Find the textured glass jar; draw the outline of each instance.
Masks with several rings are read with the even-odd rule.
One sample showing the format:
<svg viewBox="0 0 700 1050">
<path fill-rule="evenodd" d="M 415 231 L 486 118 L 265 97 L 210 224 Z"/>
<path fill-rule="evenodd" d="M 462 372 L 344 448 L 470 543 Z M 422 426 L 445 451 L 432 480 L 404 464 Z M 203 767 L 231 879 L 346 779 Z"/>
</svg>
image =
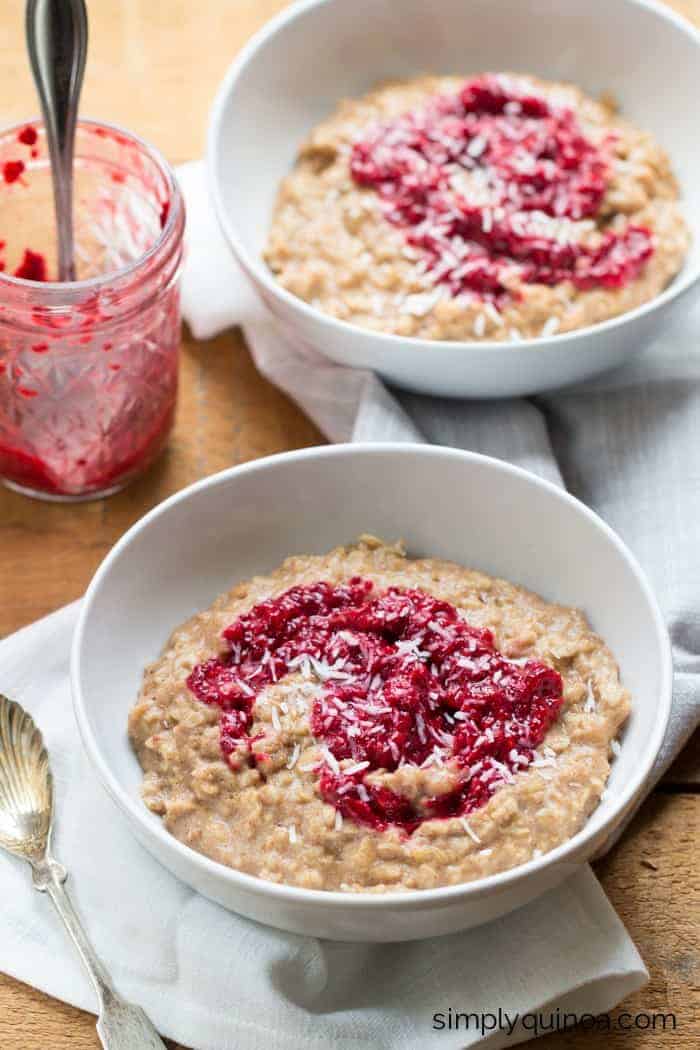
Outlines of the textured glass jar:
<svg viewBox="0 0 700 1050">
<path fill-rule="evenodd" d="M 75 194 L 76 282 L 57 283 L 55 231 L 49 161 L 43 128 L 38 121 L 6 130 L 0 136 L 0 476 L 8 486 L 30 495 L 57 500 L 90 499 L 117 491 L 153 461 L 165 444 L 173 422 L 177 389 L 180 322 L 179 279 L 183 251 L 184 205 L 171 169 L 157 151 L 117 127 L 82 121 L 76 135 Z"/>
</svg>

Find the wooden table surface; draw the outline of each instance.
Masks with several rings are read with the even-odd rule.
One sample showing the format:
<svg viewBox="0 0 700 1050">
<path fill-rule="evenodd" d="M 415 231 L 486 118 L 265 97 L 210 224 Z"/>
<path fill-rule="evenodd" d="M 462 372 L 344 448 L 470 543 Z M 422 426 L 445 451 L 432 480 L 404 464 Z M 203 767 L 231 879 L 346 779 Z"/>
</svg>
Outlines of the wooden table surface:
<svg viewBox="0 0 700 1050">
<path fill-rule="evenodd" d="M 79 596 L 107 550 L 136 519 L 165 497 L 197 479 L 225 467 L 271 453 L 321 443 L 322 437 L 297 407 L 257 375 L 240 334 L 234 330 L 203 344 L 182 333 L 182 386 L 175 435 L 165 456 L 128 490 L 108 500 L 67 507 L 38 503 L 0 488 L 0 636 L 10 632 Z M 285 3 L 281 0 L 209 0 L 200 4 L 174 0 L 102 0 L 91 5 L 91 43 L 82 111 L 126 126 L 159 146 L 174 164 L 201 155 L 208 107 L 227 64 L 252 32 Z M 608 1046 L 639 1050 L 690 1050 L 700 1044 L 697 1008 L 698 824 L 699 747 L 697 739 L 646 803 L 620 844 L 595 869 L 650 969 L 651 984 L 623 1004 L 628 1012 L 675 1012 L 677 1030 L 628 1032 L 610 1036 L 579 1031 L 546 1037 L 537 1044 L 545 1050 L 561 1047 L 594 1050 Z M 98 1047 L 93 1018 L 0 974 L 0 1047 L 4 1050 L 83 1050 Z M 22 119 L 38 111 L 23 49 L 23 0 L 4 0 L 0 20 L 0 125 Z M 680 0 L 673 5 L 700 25 L 700 0 Z"/>
</svg>

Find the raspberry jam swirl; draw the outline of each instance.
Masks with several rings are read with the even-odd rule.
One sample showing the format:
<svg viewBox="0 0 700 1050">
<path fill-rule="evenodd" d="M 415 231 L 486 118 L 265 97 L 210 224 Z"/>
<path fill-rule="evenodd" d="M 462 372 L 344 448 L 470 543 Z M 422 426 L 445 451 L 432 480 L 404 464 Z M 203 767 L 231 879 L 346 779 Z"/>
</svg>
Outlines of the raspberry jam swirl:
<svg viewBox="0 0 700 1050">
<path fill-rule="evenodd" d="M 518 79 L 489 74 L 467 81 L 458 94 L 436 96 L 422 108 L 374 126 L 352 146 L 350 161 L 351 176 L 359 186 L 372 188 L 380 195 L 386 220 L 403 229 L 407 243 L 422 256 L 422 267 L 436 285 L 444 285 L 452 295 L 471 293 L 497 304 L 505 298 L 516 277 L 520 282 L 553 285 L 570 280 L 578 290 L 620 288 L 637 277 L 654 252 L 650 229 L 630 223 L 623 231 L 604 230 L 592 238 L 609 181 L 614 131 L 598 146 L 585 137 L 573 108 L 555 105 L 535 93 L 526 92 Z"/>
<path fill-rule="evenodd" d="M 263 689 L 293 671 L 315 677 L 321 684 L 309 714 L 311 730 L 323 753 L 316 768 L 320 795 L 346 818 L 380 831 L 394 825 L 409 834 L 428 818 L 464 816 L 485 804 L 497 788 L 527 768 L 562 706 L 562 679 L 556 671 L 537 661 L 510 661 L 496 649 L 491 631 L 470 626 L 452 605 L 417 589 L 392 588 L 375 596 L 372 581 L 357 576 L 341 586 L 325 582 L 295 586 L 278 596 L 259 603 L 223 631 L 226 653 L 195 666 L 186 683 L 198 700 L 220 707 L 220 747 L 227 760 L 240 746 L 250 747 L 255 702 Z M 448 763 L 456 773 L 456 787 L 423 803 L 419 811 L 411 800 L 371 780 L 373 771 L 393 771 L 402 766 L 426 767 Z"/>
</svg>

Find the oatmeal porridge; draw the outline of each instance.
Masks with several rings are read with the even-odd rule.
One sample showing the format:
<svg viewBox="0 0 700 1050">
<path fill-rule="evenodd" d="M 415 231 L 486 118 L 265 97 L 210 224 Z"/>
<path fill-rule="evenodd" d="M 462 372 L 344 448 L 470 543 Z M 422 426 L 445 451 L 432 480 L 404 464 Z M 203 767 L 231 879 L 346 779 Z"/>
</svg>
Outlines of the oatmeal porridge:
<svg viewBox="0 0 700 1050">
<path fill-rule="evenodd" d="M 512 74 L 485 74 L 473 78 L 429 77 L 389 84 L 360 99 L 344 101 L 334 114 L 314 129 L 279 191 L 265 254 L 270 269 L 285 289 L 328 314 L 368 329 L 429 339 L 502 341 L 550 335 L 592 325 L 632 309 L 659 294 L 681 268 L 690 238 L 678 202 L 678 188 L 667 157 L 651 136 L 617 115 L 613 102 L 592 99 L 573 86 Z"/>
<path fill-rule="evenodd" d="M 140 695 L 129 716 L 129 734 L 144 772 L 143 798 L 175 837 L 218 862 L 265 879 L 315 889 L 382 892 L 458 884 L 511 868 L 563 843 L 580 829 L 603 793 L 616 736 L 628 713 L 630 703 L 611 653 L 577 610 L 549 603 L 511 583 L 443 560 L 406 558 L 402 547 L 367 537 L 323 556 L 291 556 L 276 572 L 241 583 L 175 631 L 160 658 L 146 670 Z"/>
</svg>

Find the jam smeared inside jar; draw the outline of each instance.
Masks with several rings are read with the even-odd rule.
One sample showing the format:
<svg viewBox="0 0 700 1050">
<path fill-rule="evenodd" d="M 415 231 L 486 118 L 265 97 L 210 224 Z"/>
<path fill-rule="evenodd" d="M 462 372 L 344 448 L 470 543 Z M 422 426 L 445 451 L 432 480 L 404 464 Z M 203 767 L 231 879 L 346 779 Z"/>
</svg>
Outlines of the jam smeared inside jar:
<svg viewBox="0 0 700 1050">
<path fill-rule="evenodd" d="M 516 78 L 489 74 L 467 81 L 457 94 L 436 96 L 423 108 L 374 126 L 351 148 L 350 169 L 355 183 L 378 192 L 387 220 L 403 230 L 407 243 L 421 254 L 423 267 L 436 285 L 445 286 L 452 295 L 468 293 L 497 304 L 511 294 L 514 282 L 553 285 L 570 280 L 577 289 L 618 289 L 637 277 L 653 253 L 652 235 L 646 227 L 631 224 L 621 231 L 595 228 L 608 183 L 612 136 L 598 145 L 586 138 L 573 108 L 551 104 Z"/>
<path fill-rule="evenodd" d="M 163 448 L 173 424 L 177 391 L 180 312 L 178 283 L 185 215 L 178 190 L 166 163 L 144 143 L 112 128 L 80 120 L 76 133 L 75 222 L 77 281 L 60 284 L 57 280 L 55 224 L 50 166 L 45 136 L 40 124 L 28 124 L 0 133 L 0 284 L 0 480 L 26 494 L 62 501 L 100 496 L 116 491 L 148 466 Z M 174 221 L 161 228 L 162 201 L 169 200 Z"/>
<path fill-rule="evenodd" d="M 35 128 L 31 125 L 28 125 L 20 130 L 17 137 L 18 141 L 24 145 L 31 147 L 36 145 L 38 138 L 38 134 Z"/>
<path fill-rule="evenodd" d="M 296 586 L 276 597 L 259 603 L 223 631 L 226 653 L 196 666 L 186 682 L 198 700 L 220 707 L 220 747 L 226 758 L 258 738 L 251 736 L 256 699 L 264 688 L 294 671 L 321 683 L 309 715 L 311 731 L 325 754 L 317 768 L 320 795 L 346 818 L 380 831 L 394 825 L 409 834 L 428 818 L 464 816 L 485 804 L 497 788 L 528 768 L 562 706 L 562 679 L 556 671 L 537 661 L 514 662 L 497 651 L 491 631 L 470 626 L 452 605 L 417 589 L 392 588 L 376 596 L 371 580 L 356 577 L 344 584 L 319 583 Z M 447 768 L 453 775 L 451 789 L 417 804 L 372 777 L 378 771 L 391 773 L 404 766 Z"/>
<path fill-rule="evenodd" d="M 21 262 L 14 272 L 14 276 L 26 280 L 41 282 L 48 281 L 48 273 L 46 259 L 42 253 L 35 252 L 30 249 L 25 249 Z"/>
<path fill-rule="evenodd" d="M 2 173 L 5 184 L 10 185 L 18 181 L 25 171 L 25 165 L 23 161 L 19 160 L 6 160 L 2 166 Z"/>
</svg>

